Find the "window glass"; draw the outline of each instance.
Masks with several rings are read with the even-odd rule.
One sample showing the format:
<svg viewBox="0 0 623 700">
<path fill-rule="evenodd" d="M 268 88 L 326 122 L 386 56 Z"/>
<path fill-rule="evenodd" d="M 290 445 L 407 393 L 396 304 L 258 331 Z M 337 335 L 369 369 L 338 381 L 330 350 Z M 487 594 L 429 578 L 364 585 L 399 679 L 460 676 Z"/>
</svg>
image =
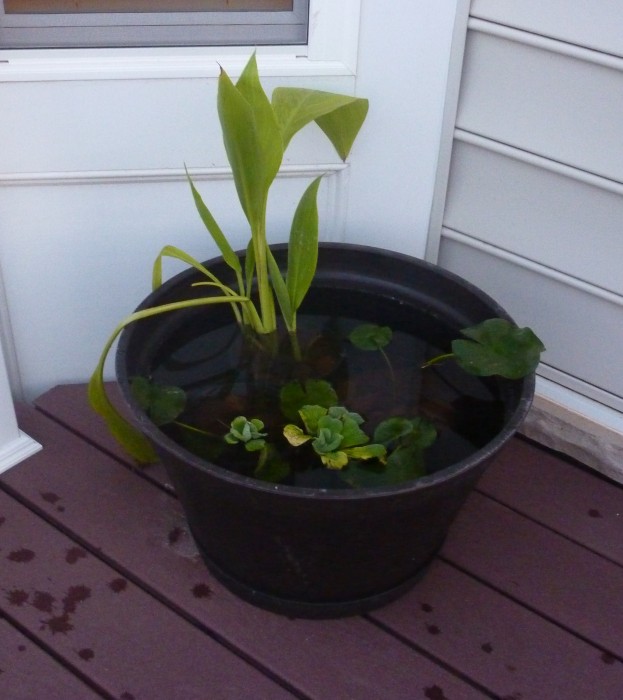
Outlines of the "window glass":
<svg viewBox="0 0 623 700">
<path fill-rule="evenodd" d="M 309 0 L 4 0 L 0 2 L 0 48 L 29 48 L 167 46 L 302 44 L 307 43 L 308 10 Z"/>
<path fill-rule="evenodd" d="M 292 10 L 293 0 L 4 0 L 4 12 L 8 14 L 24 13 L 29 14 L 52 13 L 120 12 L 171 12 L 204 11 L 242 11 L 261 10 L 265 11 Z"/>
</svg>

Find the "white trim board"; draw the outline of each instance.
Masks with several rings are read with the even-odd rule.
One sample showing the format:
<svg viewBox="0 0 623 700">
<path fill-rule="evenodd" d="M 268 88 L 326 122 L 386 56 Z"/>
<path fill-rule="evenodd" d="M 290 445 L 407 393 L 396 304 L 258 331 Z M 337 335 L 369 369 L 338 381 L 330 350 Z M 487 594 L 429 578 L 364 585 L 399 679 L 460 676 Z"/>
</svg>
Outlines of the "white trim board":
<svg viewBox="0 0 623 700">
<path fill-rule="evenodd" d="M 19 430 L 19 436 L 14 440 L 0 447 L 0 474 L 15 466 L 27 458 L 38 452 L 42 449 L 42 445 L 23 432 Z"/>
<path fill-rule="evenodd" d="M 0 173 L 0 186 L 10 186 L 15 187 L 32 186 L 121 184 L 186 182 L 186 171 L 181 168 L 161 169 L 86 171 L 71 171 L 32 173 Z M 316 177 L 320 175 L 331 175 L 345 171 L 350 164 L 340 163 L 315 163 L 282 165 L 277 175 L 278 179 Z M 230 167 L 212 167 L 208 168 L 189 168 L 189 173 L 195 182 L 222 180 L 233 180 L 233 175 Z"/>
<path fill-rule="evenodd" d="M 542 377 L 537 377 L 536 393 L 533 405 L 519 432 L 540 443 L 565 454 L 623 484 L 623 418 L 622 414 L 576 393 Z"/>
<path fill-rule="evenodd" d="M 206 78 L 217 78 L 222 64 L 233 77 L 241 72 L 254 46 L 238 47 L 107 49 L 68 49 L 12 50 L 0 51 L 0 82 L 91 80 Z M 310 0 L 308 44 L 299 46 L 269 46 L 257 48 L 258 64 L 263 77 L 287 76 L 352 76 L 356 74 L 358 52 L 361 0 Z"/>
</svg>

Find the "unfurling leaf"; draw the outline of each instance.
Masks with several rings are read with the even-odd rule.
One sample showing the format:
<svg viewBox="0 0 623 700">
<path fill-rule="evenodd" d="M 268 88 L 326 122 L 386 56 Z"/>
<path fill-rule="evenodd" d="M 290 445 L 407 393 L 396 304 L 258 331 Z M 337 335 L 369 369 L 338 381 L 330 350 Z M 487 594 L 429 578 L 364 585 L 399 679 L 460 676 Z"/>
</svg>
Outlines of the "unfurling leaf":
<svg viewBox="0 0 623 700">
<path fill-rule="evenodd" d="M 366 99 L 302 88 L 276 88 L 272 95 L 272 106 L 282 134 L 284 150 L 293 136 L 311 121 L 315 120 L 328 137 L 340 157 L 345 161 L 368 112 L 368 103 Z"/>
<path fill-rule="evenodd" d="M 264 449 L 266 444 L 264 439 L 268 433 L 262 432 L 264 424 L 261 420 L 253 418 L 248 420 L 243 416 L 238 416 L 231 421 L 230 430 L 224 437 L 225 441 L 229 444 L 243 444 L 246 450 L 250 452 L 254 452 Z"/>
</svg>

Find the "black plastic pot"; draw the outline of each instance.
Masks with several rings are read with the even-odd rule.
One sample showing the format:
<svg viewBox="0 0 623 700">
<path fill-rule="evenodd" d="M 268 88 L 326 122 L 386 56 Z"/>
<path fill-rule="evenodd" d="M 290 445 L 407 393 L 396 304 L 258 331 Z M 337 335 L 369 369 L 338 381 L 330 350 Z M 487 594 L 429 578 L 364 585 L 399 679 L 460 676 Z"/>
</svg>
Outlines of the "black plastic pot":
<svg viewBox="0 0 623 700">
<path fill-rule="evenodd" d="M 398 597 L 416 582 L 441 546 L 453 519 L 493 456 L 510 439 L 528 411 L 534 391 L 534 377 L 500 383 L 505 426 L 488 444 L 458 463 L 415 481 L 384 488 L 349 490 L 329 490 L 269 484 L 233 473 L 203 460 L 180 447 L 153 424 L 132 400 L 127 379 L 135 375 L 148 375 L 180 328 L 232 322 L 227 307 L 201 308 L 152 318 L 129 327 L 122 335 L 117 354 L 117 374 L 121 389 L 138 423 L 156 447 L 182 503 L 192 533 L 209 569 L 229 588 L 247 601 L 280 613 L 303 617 L 332 617 L 358 613 L 378 607 Z M 429 318 L 440 319 L 456 336 L 459 330 L 494 316 L 510 318 L 500 306 L 477 288 L 445 270 L 410 257 L 369 247 L 323 243 L 313 290 L 305 304 L 316 311 L 326 307 L 337 313 L 402 326 L 421 321 L 422 309 Z M 192 270 L 176 276 L 144 301 L 140 308 L 204 294 L 203 289 L 189 287 L 197 274 Z M 220 259 L 205 264 L 221 277 L 231 277 Z M 277 260 L 284 261 L 284 247 L 275 246 Z"/>
</svg>

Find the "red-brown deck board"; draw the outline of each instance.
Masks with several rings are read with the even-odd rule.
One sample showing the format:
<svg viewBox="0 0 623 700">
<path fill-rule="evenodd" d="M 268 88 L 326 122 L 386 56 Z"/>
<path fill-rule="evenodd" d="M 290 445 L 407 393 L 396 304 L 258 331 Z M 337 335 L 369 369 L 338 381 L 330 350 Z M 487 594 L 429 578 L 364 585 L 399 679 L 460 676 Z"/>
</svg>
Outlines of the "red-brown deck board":
<svg viewBox="0 0 623 700">
<path fill-rule="evenodd" d="M 424 579 L 402 599 L 367 616 L 325 621 L 292 620 L 252 607 L 229 593 L 205 570 L 189 535 L 178 503 L 159 466 L 140 473 L 132 469 L 86 406 L 84 385 L 57 387 L 19 412 L 20 427 L 44 445 L 44 450 L 0 476 L 0 611 L 0 698 L 163 698 L 264 698 L 469 700 L 473 698 L 619 700 L 623 695 L 623 489 L 522 439 L 514 439 L 489 470 L 455 522 L 445 546 Z"/>
</svg>

